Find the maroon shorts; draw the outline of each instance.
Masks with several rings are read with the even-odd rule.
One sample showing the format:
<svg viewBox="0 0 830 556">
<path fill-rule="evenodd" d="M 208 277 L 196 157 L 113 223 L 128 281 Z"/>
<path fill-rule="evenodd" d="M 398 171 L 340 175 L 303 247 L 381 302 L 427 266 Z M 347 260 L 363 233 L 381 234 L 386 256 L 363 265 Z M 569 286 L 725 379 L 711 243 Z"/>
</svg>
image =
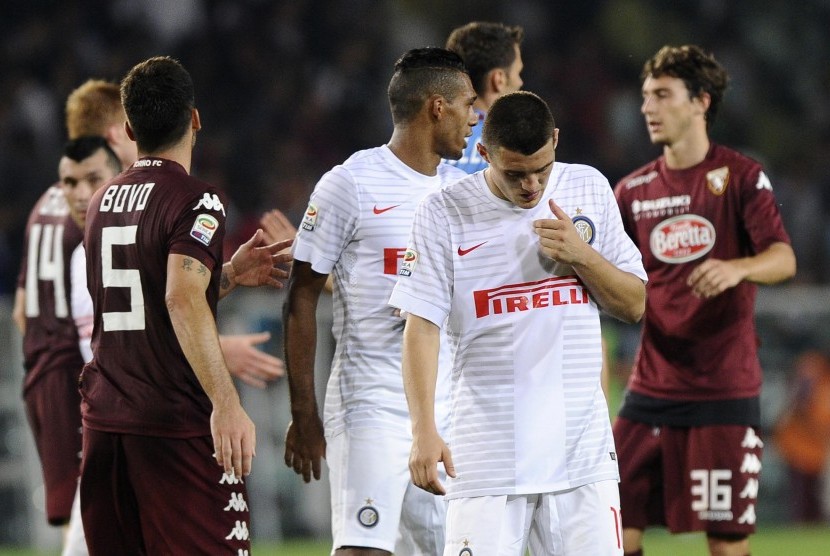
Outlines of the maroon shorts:
<svg viewBox="0 0 830 556">
<path fill-rule="evenodd" d="M 649 525 L 666 525 L 672 533 L 695 531 L 727 535 L 748 535 L 755 531 L 757 497 L 763 445 L 754 428 L 740 425 L 721 425 L 697 427 L 657 427 L 618 417 L 613 428 L 619 462 L 622 521 L 625 528 L 645 529 Z"/>
<path fill-rule="evenodd" d="M 74 373 L 64 368 L 45 373 L 37 382 L 24 392 L 24 400 L 27 416 L 41 463 L 46 501 L 46 516 L 51 525 L 63 525 L 69 521 L 73 501 L 77 487 L 80 470 L 80 452 L 82 447 L 80 397 L 78 386 L 79 367 Z"/>
<path fill-rule="evenodd" d="M 241 480 L 226 476 L 213 457 L 213 445 L 211 436 L 183 439 L 109 433 L 84 428 L 84 457 L 81 475 L 81 512 L 90 556 L 171 555 L 224 555 L 233 556 L 250 553 L 249 527 L 250 519 L 246 486 Z"/>
</svg>

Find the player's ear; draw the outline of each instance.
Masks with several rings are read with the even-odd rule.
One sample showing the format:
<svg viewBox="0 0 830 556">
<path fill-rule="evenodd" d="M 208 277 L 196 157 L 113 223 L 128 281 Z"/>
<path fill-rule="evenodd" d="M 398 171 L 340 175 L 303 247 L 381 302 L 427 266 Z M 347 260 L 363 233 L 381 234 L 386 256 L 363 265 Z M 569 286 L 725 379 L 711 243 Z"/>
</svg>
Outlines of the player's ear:
<svg viewBox="0 0 830 556">
<path fill-rule="evenodd" d="M 480 142 L 475 145 L 480 156 L 489 164 L 491 163 L 489 152 L 483 143 Z"/>
<path fill-rule="evenodd" d="M 446 100 L 443 96 L 434 94 L 427 100 L 428 108 L 430 114 L 433 118 L 441 120 L 445 108 Z"/>
<path fill-rule="evenodd" d="M 505 70 L 502 68 L 496 68 L 488 72 L 487 79 L 491 89 L 496 93 L 500 95 L 503 93 L 507 82 L 507 76 Z"/>
<path fill-rule="evenodd" d="M 554 150 L 557 148 L 558 142 L 559 128 L 554 128 L 552 140 L 553 140 L 553 146 Z"/>
<path fill-rule="evenodd" d="M 192 110 L 192 127 L 193 131 L 199 131 L 201 128 L 200 116 L 198 111 L 195 107 Z"/>
<path fill-rule="evenodd" d="M 135 137 L 133 131 L 130 126 L 129 121 L 125 121 L 124 126 L 125 131 L 130 140 L 135 141 Z"/>
</svg>

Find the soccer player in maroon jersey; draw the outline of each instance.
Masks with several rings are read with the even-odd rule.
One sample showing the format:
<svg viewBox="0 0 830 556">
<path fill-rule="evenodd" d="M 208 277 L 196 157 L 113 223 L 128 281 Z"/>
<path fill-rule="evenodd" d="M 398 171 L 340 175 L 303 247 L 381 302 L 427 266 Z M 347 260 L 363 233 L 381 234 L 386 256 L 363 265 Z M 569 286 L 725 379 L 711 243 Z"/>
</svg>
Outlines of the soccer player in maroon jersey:
<svg viewBox="0 0 830 556">
<path fill-rule="evenodd" d="M 70 310 L 70 291 L 69 262 L 73 251 L 82 240 L 82 231 L 69 216 L 69 208 L 59 185 L 52 185 L 40 198 L 31 212 L 26 227 L 26 242 L 19 276 L 15 302 L 15 320 L 22 333 L 25 373 L 23 395 L 26 412 L 41 462 L 45 490 L 47 519 L 51 525 L 64 525 L 68 522 L 79 475 L 81 442 L 80 397 L 76 386 L 83 363 L 78 345 L 78 337 Z"/>
<path fill-rule="evenodd" d="M 224 197 L 217 189 L 189 175 L 195 136 L 201 126 L 190 75 L 175 59 L 157 56 L 135 66 L 122 82 L 121 97 L 128 118 L 127 133 L 136 141 L 140 158 L 130 168 L 96 192 L 89 205 L 84 243 L 87 251 L 87 279 L 94 306 L 93 359 L 82 372 L 81 387 L 84 431 L 81 485 L 81 510 L 90 554 L 242 554 L 250 549 L 249 516 L 244 477 L 249 474 L 255 450 L 254 426 L 243 409 L 221 352 L 215 322 L 217 300 L 238 285 L 277 285 L 287 274 L 275 266 L 291 257 L 275 254 L 292 241 L 263 246 L 261 229 L 222 266 L 222 241 L 225 225 Z"/>
<path fill-rule="evenodd" d="M 119 158 L 123 168 L 128 168 L 137 158 L 136 144 L 126 135 L 125 128 L 126 117 L 121 102 L 118 84 L 98 79 L 89 79 L 71 93 L 66 101 L 66 126 L 70 141 L 85 136 L 103 136 Z M 270 332 L 261 332 L 256 334 L 220 335 L 222 350 L 231 373 L 245 383 L 256 388 L 265 388 L 267 383 L 275 380 L 285 374 L 282 360 L 256 348 L 256 344 L 262 344 L 270 339 Z M 272 243 L 295 236 L 297 230 L 283 225 L 273 230 L 267 240 Z"/>
<path fill-rule="evenodd" d="M 663 146 L 662 156 L 625 177 L 614 187 L 626 229 L 641 251 L 649 278 L 642 336 L 626 395 L 614 428 L 620 464 L 625 554 L 642 554 L 642 533 L 647 525 L 666 525 L 671 532 L 705 531 L 711 555 L 748 555 L 750 534 L 755 531 L 755 513 L 763 443 L 759 436 L 761 378 L 754 318 L 756 284 L 776 284 L 794 276 L 797 264 L 768 178 L 759 163 L 735 151 L 710 141 L 709 131 L 726 89 L 728 74 L 712 56 L 693 44 L 679 47 L 666 46 L 645 63 L 642 75 L 642 111 L 652 143 Z"/>
</svg>

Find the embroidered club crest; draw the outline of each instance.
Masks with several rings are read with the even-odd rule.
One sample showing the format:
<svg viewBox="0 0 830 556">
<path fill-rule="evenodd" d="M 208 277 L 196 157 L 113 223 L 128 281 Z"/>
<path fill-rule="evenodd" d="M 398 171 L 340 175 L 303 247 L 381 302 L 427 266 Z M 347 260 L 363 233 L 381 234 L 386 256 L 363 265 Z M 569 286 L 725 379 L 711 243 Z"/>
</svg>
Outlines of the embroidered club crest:
<svg viewBox="0 0 830 556">
<path fill-rule="evenodd" d="M 720 168 L 707 172 L 706 177 L 708 187 L 712 193 L 719 196 L 725 192 L 729 181 L 729 168 L 725 166 Z"/>
</svg>

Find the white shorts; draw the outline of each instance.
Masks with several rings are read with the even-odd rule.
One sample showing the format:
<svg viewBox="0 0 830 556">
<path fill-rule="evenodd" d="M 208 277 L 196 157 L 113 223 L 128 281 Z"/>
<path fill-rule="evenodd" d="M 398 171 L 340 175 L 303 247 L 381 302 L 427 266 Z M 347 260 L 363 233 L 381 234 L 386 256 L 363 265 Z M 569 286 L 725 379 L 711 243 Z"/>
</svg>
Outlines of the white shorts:
<svg viewBox="0 0 830 556">
<path fill-rule="evenodd" d="M 489 496 L 453 499 L 449 501 L 444 556 L 525 556 L 528 547 L 532 556 L 619 556 L 623 555 L 618 483 L 611 479 L 565 491 L 541 494 Z"/>
<path fill-rule="evenodd" d="M 414 486 L 410 479 L 408 463 L 412 440 L 410 435 L 380 428 L 359 428 L 345 431 L 328 440 L 326 460 L 329 467 L 331 492 L 333 550 L 346 546 L 377 548 L 398 554 L 415 556 L 440 554 L 444 545 L 444 526 L 446 514 L 446 503 L 443 497 L 433 495 Z"/>
</svg>

